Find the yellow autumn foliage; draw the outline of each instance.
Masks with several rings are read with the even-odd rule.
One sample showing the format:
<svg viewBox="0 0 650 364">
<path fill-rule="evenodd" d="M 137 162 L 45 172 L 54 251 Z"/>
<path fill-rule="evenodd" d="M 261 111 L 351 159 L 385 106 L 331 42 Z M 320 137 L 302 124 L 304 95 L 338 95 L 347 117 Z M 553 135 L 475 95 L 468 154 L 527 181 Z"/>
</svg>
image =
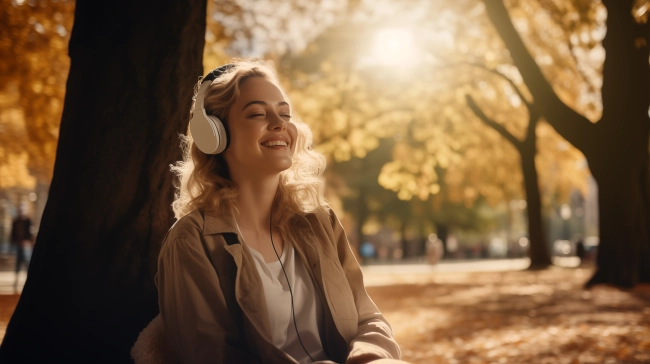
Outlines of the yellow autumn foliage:
<svg viewBox="0 0 650 364">
<path fill-rule="evenodd" d="M 418 8 L 393 0 L 357 3 L 347 15 L 345 2 L 334 2 L 326 9 L 322 3 L 302 0 L 283 5 L 282 15 L 273 12 L 275 1 L 256 8 L 253 3 L 208 2 L 208 25 L 204 58 L 205 71 L 236 56 L 248 56 L 255 43 L 263 44 L 289 90 L 296 114 L 311 125 L 319 149 L 335 163 L 361 157 L 379 146 L 380 139 L 393 138 L 396 142 L 393 158 L 382 169 L 378 182 L 404 199 L 425 199 L 440 192 L 441 182 L 435 168 L 444 168 L 449 200 L 471 204 L 481 195 L 493 202 L 522 195 L 522 177 L 518 152 L 497 133 L 481 123 L 466 106 L 465 95 L 472 94 L 485 112 L 519 140 L 525 137 L 528 114 L 523 99 L 531 98 L 506 50 L 487 19 L 482 1 L 472 0 L 431 2 Z M 23 3 L 3 0 L 0 16 L 0 82 L 0 131 L 2 186 L 32 186 L 35 180 L 48 183 L 52 173 L 69 61 L 66 53 L 74 8 L 73 1 Z M 595 121 L 600 111 L 600 70 L 602 61 L 603 7 L 588 0 L 539 2 L 531 0 L 509 0 L 512 19 L 563 101 Z M 537 164 L 544 196 L 566 196 L 572 187 L 584 188 L 588 169 L 581 154 L 561 139 L 545 122 L 537 126 L 538 149 Z M 386 48 L 377 52 L 377 36 L 383 29 L 403 29 L 414 34 L 410 42 L 417 57 L 408 61 Z M 309 15 L 307 9 L 315 9 L 324 18 L 306 18 L 289 28 L 276 19 L 295 20 L 296 14 Z M 371 59 L 384 54 L 402 59 L 398 65 Z"/>
<path fill-rule="evenodd" d="M 533 101 L 509 55 L 487 18 L 482 1 L 441 1 L 414 11 L 397 2 L 385 0 L 372 3 L 366 23 L 353 19 L 324 34 L 300 56 L 287 57 L 285 61 L 293 71 L 288 78 L 292 86 L 290 94 L 298 114 L 312 126 L 319 149 L 337 162 L 364 155 L 363 149 L 372 150 L 383 137 L 396 139 L 392 160 L 384 165 L 378 180 L 381 185 L 397 193 L 400 199 L 418 198 L 424 200 L 440 191 L 436 167 L 446 169 L 445 180 L 450 201 L 471 205 L 480 195 L 493 203 L 523 196 L 521 162 L 517 150 L 498 133 L 479 121 L 467 107 L 465 95 L 472 95 L 487 115 L 505 128 L 515 139 L 524 140 L 528 126 L 528 112 L 525 101 Z M 527 0 L 512 0 L 513 17 L 543 69 L 565 102 L 586 115 L 593 116 L 599 112 L 599 82 L 601 62 L 598 52 L 602 26 L 602 6 L 584 1 L 558 7 Z M 566 199 L 573 187 L 585 191 L 589 174 L 583 155 L 542 122 L 536 128 L 538 151 L 536 162 L 544 198 Z M 399 28 L 394 19 L 409 25 L 400 27 L 405 35 L 414 34 L 413 43 L 420 48 L 420 58 L 387 67 L 384 60 L 357 62 L 360 52 L 382 58 L 382 53 L 366 47 L 373 32 L 379 34 L 387 27 Z M 575 42 L 575 31 L 589 31 L 589 38 Z M 593 56 L 589 59 L 577 55 L 582 51 Z"/>
</svg>

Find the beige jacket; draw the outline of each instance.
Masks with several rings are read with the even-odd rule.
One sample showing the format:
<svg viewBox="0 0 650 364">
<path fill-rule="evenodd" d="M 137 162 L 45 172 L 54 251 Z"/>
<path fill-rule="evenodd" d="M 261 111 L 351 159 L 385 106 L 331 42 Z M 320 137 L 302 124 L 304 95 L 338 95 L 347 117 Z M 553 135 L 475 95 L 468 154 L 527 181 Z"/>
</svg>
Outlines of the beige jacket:
<svg viewBox="0 0 650 364">
<path fill-rule="evenodd" d="M 160 316 L 168 342 L 177 359 L 183 363 L 297 363 L 292 358 L 273 345 L 262 281 L 249 251 L 243 247 L 243 239 L 239 239 L 234 218 L 231 214 L 195 210 L 178 221 L 171 229 L 160 252 L 156 282 L 158 288 Z M 307 268 L 325 309 L 325 336 L 323 347 L 329 358 L 338 363 L 359 363 L 381 358 L 400 359 L 400 350 L 393 337 L 392 329 L 368 295 L 364 287 L 362 273 L 349 245 L 344 231 L 335 213 L 322 211 L 297 218 L 292 225 L 301 238 L 293 244 Z"/>
</svg>

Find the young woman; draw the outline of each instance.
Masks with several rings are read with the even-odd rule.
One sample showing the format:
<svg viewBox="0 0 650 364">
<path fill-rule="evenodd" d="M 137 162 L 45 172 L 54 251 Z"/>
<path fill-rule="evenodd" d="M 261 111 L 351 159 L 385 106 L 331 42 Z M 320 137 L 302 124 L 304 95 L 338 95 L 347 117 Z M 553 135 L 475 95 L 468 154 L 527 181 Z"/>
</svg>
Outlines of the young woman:
<svg viewBox="0 0 650 364">
<path fill-rule="evenodd" d="M 159 295 L 159 329 L 163 331 L 169 353 L 163 360 L 172 357 L 183 363 L 294 363 L 329 362 L 344 363 L 397 362 L 401 355 L 390 326 L 365 291 L 361 270 L 350 248 L 341 224 L 322 196 L 324 157 L 312 150 L 311 132 L 305 124 L 294 119 L 288 99 L 272 70 L 261 61 L 241 61 L 217 68 L 198 84 L 189 135 L 184 138 L 184 159 L 172 168 L 181 181 L 172 207 L 178 220 L 167 235 L 160 253 L 156 279 Z M 146 335 L 146 329 L 138 340 L 141 347 Z M 136 344 L 133 357 L 138 361 Z"/>
</svg>

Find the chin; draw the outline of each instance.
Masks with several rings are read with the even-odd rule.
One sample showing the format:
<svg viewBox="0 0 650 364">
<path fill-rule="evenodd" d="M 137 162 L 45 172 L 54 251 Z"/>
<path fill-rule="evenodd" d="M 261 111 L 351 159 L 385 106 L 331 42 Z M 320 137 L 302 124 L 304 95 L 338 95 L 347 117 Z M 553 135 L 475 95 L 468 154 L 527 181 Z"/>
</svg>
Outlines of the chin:
<svg viewBox="0 0 650 364">
<path fill-rule="evenodd" d="M 292 162 L 290 161 L 286 162 L 288 163 L 283 163 L 279 166 L 280 170 L 280 171 L 284 171 L 290 169 L 292 165 Z"/>
<path fill-rule="evenodd" d="M 289 169 L 292 165 L 291 161 L 287 162 L 282 162 L 274 163 L 271 165 L 267 165 L 266 167 L 269 172 L 274 174 L 275 173 L 280 173 Z"/>
</svg>

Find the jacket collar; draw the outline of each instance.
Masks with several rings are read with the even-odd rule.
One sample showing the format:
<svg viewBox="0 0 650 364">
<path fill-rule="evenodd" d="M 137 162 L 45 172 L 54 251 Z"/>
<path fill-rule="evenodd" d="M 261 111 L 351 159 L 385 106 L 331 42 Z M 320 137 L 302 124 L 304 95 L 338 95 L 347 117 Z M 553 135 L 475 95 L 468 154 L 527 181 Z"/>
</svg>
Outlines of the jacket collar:
<svg viewBox="0 0 650 364">
<path fill-rule="evenodd" d="M 204 210 L 204 219 L 203 236 L 208 235 L 228 233 L 238 233 L 237 224 L 232 210 L 221 211 L 217 210 Z"/>
</svg>

